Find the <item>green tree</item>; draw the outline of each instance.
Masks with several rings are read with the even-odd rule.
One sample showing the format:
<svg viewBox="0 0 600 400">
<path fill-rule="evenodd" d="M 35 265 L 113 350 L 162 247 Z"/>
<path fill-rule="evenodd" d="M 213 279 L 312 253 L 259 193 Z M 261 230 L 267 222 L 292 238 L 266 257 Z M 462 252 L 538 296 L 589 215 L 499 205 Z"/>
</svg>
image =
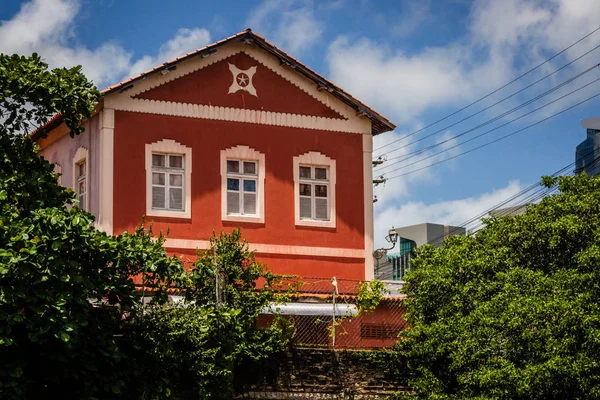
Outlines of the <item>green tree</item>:
<svg viewBox="0 0 600 400">
<path fill-rule="evenodd" d="M 99 94 L 81 73 L 80 68 L 49 70 L 36 54 L 30 57 L 0 55 L 0 214 L 0 361 L 0 398 L 58 398 L 113 397 L 126 385 L 118 372 L 123 355 L 116 341 L 121 328 L 123 313 L 139 301 L 131 276 L 141 275 L 148 284 L 158 290 L 158 299 L 165 299 L 164 290 L 185 276 L 183 267 L 177 259 L 167 257 L 162 247 L 163 239 L 153 240 L 150 233 L 142 228 L 131 234 L 125 233 L 116 237 L 108 236 L 92 227 L 93 216 L 76 207 L 73 192 L 58 185 L 52 165 L 36 154 L 35 144 L 23 132 L 33 127 L 38 127 L 50 116 L 60 112 L 73 135 L 81 132 L 80 121 L 91 116 Z"/>
<path fill-rule="evenodd" d="M 440 249 L 429 246 L 422 248 L 414 261 L 415 271 L 409 274 L 405 288 L 407 313 L 406 317 L 412 328 L 404 333 L 397 349 L 399 358 L 407 362 L 415 377 L 412 383 L 419 398 L 438 399 L 600 399 L 600 179 L 581 175 L 574 177 L 546 178 L 542 181 L 548 186 L 558 185 L 560 192 L 529 208 L 524 215 L 488 219 L 486 227 L 475 235 L 449 237 Z"/>
<path fill-rule="evenodd" d="M 264 330 L 257 329 L 256 322 L 261 308 L 286 297 L 273 289 L 277 279 L 254 259 L 239 230 L 211 238 L 211 250 L 201 252 L 190 273 L 176 257 L 168 257 L 163 247 L 164 237 L 152 238 L 152 232 L 141 227 L 132 233 L 109 236 L 93 228 L 94 217 L 77 207 L 74 192 L 59 185 L 51 164 L 37 154 L 35 144 L 24 132 L 37 127 L 43 132 L 43 123 L 59 112 L 74 136 L 82 132 L 81 121 L 92 116 L 99 94 L 78 68 L 49 70 L 36 54 L 30 57 L 0 55 L 0 361 L 0 399 L 71 398 L 232 398 L 234 368 L 246 360 L 258 360 L 283 349 L 286 343 L 285 326 L 277 323 Z M 140 306 L 140 295 L 131 278 L 140 278 L 154 299 L 150 306 Z M 186 297 L 185 307 L 167 306 L 167 291 L 179 288 Z M 219 299 L 215 294 L 215 280 L 219 285 Z"/>
<path fill-rule="evenodd" d="M 279 280 L 257 261 L 238 229 L 229 234 L 223 233 L 211 237 L 211 249 L 199 251 L 187 285 L 182 293 L 187 299 L 176 307 L 170 306 L 153 308 L 133 323 L 133 333 L 130 337 L 134 364 L 128 369 L 139 372 L 131 381 L 129 397 L 155 399 L 172 398 L 176 399 L 201 398 L 232 399 L 234 385 L 234 372 L 241 364 L 263 359 L 285 349 L 290 335 L 283 320 L 278 320 L 265 329 L 257 329 L 257 319 L 261 310 L 273 302 L 286 301 L 285 291 L 278 291 Z"/>
</svg>

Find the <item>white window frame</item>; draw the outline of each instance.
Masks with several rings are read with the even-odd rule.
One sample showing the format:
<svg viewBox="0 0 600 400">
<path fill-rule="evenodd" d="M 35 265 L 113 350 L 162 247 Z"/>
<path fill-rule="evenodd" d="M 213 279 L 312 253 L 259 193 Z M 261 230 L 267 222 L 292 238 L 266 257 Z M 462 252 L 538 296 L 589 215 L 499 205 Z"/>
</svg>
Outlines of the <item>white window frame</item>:
<svg viewBox="0 0 600 400">
<path fill-rule="evenodd" d="M 336 222 L 336 161 L 319 152 L 309 152 L 302 155 L 293 157 L 294 194 L 295 212 L 295 224 L 298 226 L 305 226 L 331 228 L 336 228 Z M 328 169 L 328 192 L 329 220 L 303 219 L 300 218 L 300 184 L 302 180 L 300 178 L 300 166 L 323 167 Z M 312 183 L 318 183 L 318 181 L 312 181 Z M 312 196 L 314 191 L 310 191 Z"/>
<path fill-rule="evenodd" d="M 264 185 L 265 177 L 265 155 L 248 146 L 240 145 L 220 151 L 220 158 L 221 188 L 221 209 L 223 221 L 258 223 L 265 223 L 265 217 Z M 250 161 L 257 163 L 257 175 L 253 175 L 257 181 L 256 196 L 256 215 L 228 214 L 227 205 L 227 160 Z M 239 174 L 240 179 L 245 175 Z M 238 176 L 238 174 L 230 174 L 230 176 L 234 175 Z"/>
<path fill-rule="evenodd" d="M 79 204 L 80 208 L 86 211 L 89 211 L 89 170 L 89 166 L 88 149 L 84 147 L 79 147 L 76 152 L 73 158 L 72 169 L 73 167 L 73 189 L 76 194 L 78 202 L 81 194 L 79 192 L 79 181 L 81 180 L 78 176 L 78 165 L 85 161 L 85 178 L 84 176 L 86 190 L 84 194 L 85 194 L 85 204 Z"/>
<path fill-rule="evenodd" d="M 192 163 L 192 148 L 170 139 L 165 139 L 160 141 L 151 143 L 145 145 L 146 192 L 146 215 L 149 216 L 175 218 L 191 218 L 191 199 L 192 187 L 191 183 Z M 152 153 L 158 153 L 166 155 L 183 155 L 183 202 L 184 208 L 182 211 L 176 210 L 162 210 L 152 208 Z"/>
</svg>

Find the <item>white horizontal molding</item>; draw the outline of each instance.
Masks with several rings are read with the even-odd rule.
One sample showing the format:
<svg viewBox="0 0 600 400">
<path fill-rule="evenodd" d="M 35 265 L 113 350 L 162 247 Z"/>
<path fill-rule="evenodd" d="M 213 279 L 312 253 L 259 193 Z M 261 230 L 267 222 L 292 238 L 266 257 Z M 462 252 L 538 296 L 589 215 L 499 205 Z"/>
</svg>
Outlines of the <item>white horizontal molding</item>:
<svg viewBox="0 0 600 400">
<path fill-rule="evenodd" d="M 365 251 L 361 249 L 335 248 L 323 247 L 301 246 L 249 243 L 249 249 L 258 252 L 256 253 L 269 254 L 294 255 L 299 256 L 330 257 L 365 259 Z M 210 242 L 207 240 L 198 240 L 182 239 L 166 238 L 165 247 L 173 249 L 206 249 L 210 248 Z"/>
<path fill-rule="evenodd" d="M 173 102 L 142 99 L 120 98 L 111 102 L 111 106 L 118 110 L 144 113 L 226 121 L 281 126 L 332 131 L 365 134 L 370 133 L 371 129 L 370 124 L 358 123 L 363 121 L 337 119 L 305 115 L 236 108 Z"/>
</svg>

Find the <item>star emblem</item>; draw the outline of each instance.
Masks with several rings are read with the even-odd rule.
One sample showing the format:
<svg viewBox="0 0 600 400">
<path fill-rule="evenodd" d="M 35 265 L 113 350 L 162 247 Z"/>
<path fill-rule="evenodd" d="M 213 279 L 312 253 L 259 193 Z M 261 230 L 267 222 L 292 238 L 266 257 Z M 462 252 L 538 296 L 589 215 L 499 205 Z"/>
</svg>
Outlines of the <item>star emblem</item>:
<svg viewBox="0 0 600 400">
<path fill-rule="evenodd" d="M 228 63 L 230 71 L 232 72 L 233 77 L 233 81 L 229 89 L 228 94 L 235 93 L 240 90 L 243 90 L 257 97 L 257 93 L 255 87 L 253 86 L 252 79 L 253 76 L 256 72 L 257 67 L 255 66 L 249 68 L 245 70 L 241 70 L 234 65 L 230 63 Z"/>
<path fill-rule="evenodd" d="M 236 79 L 238 83 L 239 86 L 244 87 L 248 85 L 249 81 L 249 80 L 248 76 L 244 73 L 239 73 Z"/>
</svg>

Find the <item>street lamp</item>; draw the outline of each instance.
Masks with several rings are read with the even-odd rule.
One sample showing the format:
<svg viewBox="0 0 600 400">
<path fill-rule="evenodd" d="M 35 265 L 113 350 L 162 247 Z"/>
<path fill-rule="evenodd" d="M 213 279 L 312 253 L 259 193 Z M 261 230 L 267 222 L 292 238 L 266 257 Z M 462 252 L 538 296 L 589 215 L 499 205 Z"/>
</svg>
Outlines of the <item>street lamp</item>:
<svg viewBox="0 0 600 400">
<path fill-rule="evenodd" d="M 391 247 L 387 248 L 380 248 L 376 250 L 373 252 L 373 256 L 378 260 L 382 258 L 389 250 L 392 250 L 397 242 L 399 235 L 393 228 L 388 231 L 388 235 L 385 238 L 387 242 L 391 244 Z"/>
</svg>

